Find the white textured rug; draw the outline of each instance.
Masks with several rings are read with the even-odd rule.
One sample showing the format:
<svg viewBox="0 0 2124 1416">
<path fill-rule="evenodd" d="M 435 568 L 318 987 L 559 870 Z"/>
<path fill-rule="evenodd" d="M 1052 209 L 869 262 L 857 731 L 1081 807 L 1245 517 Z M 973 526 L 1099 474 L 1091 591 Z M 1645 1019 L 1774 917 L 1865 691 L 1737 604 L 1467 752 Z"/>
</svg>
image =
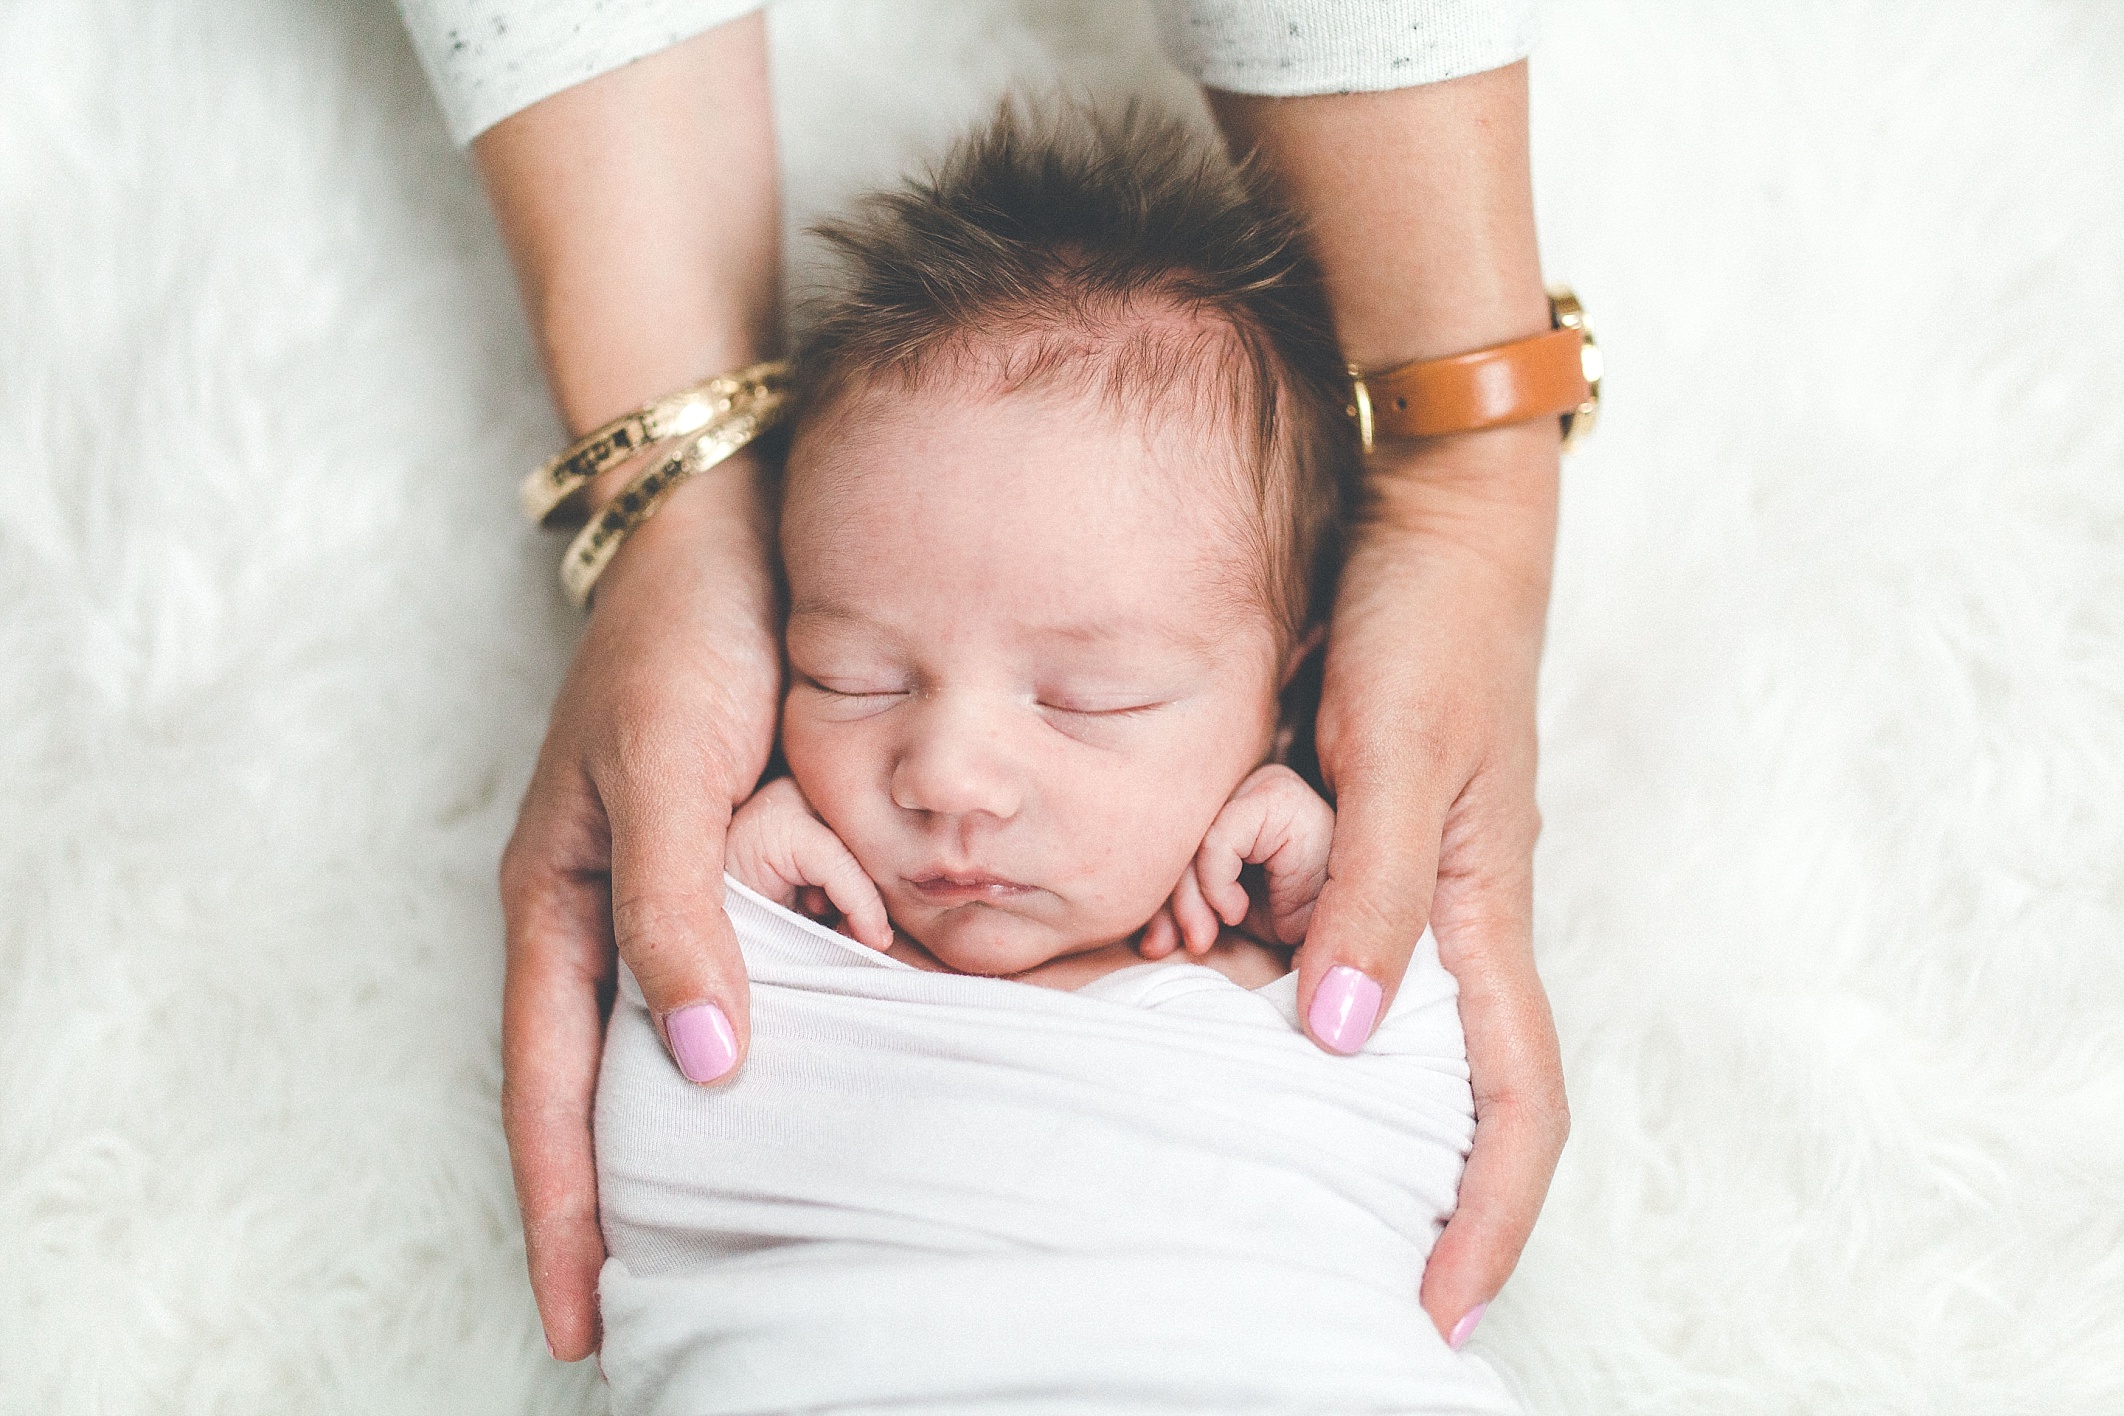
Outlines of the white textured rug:
<svg viewBox="0 0 2124 1416">
<path fill-rule="evenodd" d="M 1677 5 L 1583 0 L 1554 8 L 1537 62 L 1537 164 L 1549 268 L 1584 294 L 1610 356 L 1606 426 L 1571 468 L 1546 694 L 1539 938 L 1569 1057 L 1577 1126 L 1540 1233 L 1479 1338 L 1547 1412 L 2113 1412 L 2124 1408 L 2124 357 L 2124 19 L 2105 3 Z M 12 0 L 0 7 L 0 1255 L 0 1412 L 498 1412 L 599 1410 L 596 1372 L 549 1363 L 534 1328 L 496 1115 L 498 918 L 490 876 L 574 630 L 550 578 L 557 549 L 517 525 L 512 482 L 557 441 L 494 229 L 385 3 Z M 1187 96 L 1127 3 L 791 4 L 776 19 L 796 222 L 936 143 L 1012 78 Z"/>
</svg>

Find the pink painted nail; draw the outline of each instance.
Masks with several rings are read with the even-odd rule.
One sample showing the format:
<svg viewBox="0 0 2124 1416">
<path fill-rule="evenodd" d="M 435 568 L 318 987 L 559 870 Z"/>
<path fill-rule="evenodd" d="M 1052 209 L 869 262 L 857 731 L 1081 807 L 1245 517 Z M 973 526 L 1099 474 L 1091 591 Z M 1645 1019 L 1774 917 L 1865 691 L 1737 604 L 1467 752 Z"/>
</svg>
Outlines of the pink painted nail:
<svg viewBox="0 0 2124 1416">
<path fill-rule="evenodd" d="M 1383 994 L 1379 984 L 1355 968 L 1339 965 L 1329 969 L 1317 989 L 1308 1015 L 1309 1030 L 1323 1046 L 1347 1056 L 1358 1052 L 1370 1037 Z"/>
<path fill-rule="evenodd" d="M 670 1047 L 682 1073 L 691 1081 L 697 1083 L 713 1082 L 727 1074 L 737 1062 L 737 1049 L 734 1033 L 725 1014 L 713 1003 L 702 1003 L 675 1010 L 665 1017 L 665 1031 Z"/>
<path fill-rule="evenodd" d="M 1456 1352 L 1469 1340 L 1487 1309 L 1488 1303 L 1477 1304 L 1467 1311 L 1455 1325 L 1448 1339 L 1449 1345 Z"/>
</svg>

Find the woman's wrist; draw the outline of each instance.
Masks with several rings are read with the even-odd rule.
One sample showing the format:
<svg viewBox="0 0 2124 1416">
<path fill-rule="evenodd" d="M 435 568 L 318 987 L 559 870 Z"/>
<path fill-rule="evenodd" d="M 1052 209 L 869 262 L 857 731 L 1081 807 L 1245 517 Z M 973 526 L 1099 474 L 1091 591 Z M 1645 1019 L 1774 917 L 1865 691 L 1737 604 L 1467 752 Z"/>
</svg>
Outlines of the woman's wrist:
<svg viewBox="0 0 2124 1416">
<path fill-rule="evenodd" d="M 676 661 L 711 664 L 707 677 L 728 704 L 770 704 L 761 719 L 770 734 L 781 675 L 779 640 L 776 633 L 777 593 L 769 552 L 770 528 L 757 458 L 745 451 L 678 489 L 626 540 L 601 578 L 592 601 L 588 634 L 606 642 L 601 660 L 618 671 L 669 677 Z M 771 743 L 726 743 L 745 764 L 738 771 L 756 776 Z M 738 801 L 751 789 L 751 777 L 729 784 Z"/>
<path fill-rule="evenodd" d="M 1427 563 L 1446 573 L 1458 566 L 1479 567 L 1520 619 L 1545 617 L 1553 566 L 1559 490 L 1559 430 L 1553 419 L 1449 437 L 1380 446 L 1367 458 L 1364 512 L 1353 552 L 1353 565 L 1374 554 L 1398 561 L 1411 556 L 1418 577 L 1428 579 Z"/>
<path fill-rule="evenodd" d="M 771 628 L 774 616 L 774 591 L 770 552 L 771 524 L 764 487 L 764 471 L 756 454 L 748 448 L 671 491 L 651 516 L 632 531 L 598 585 L 600 599 L 620 584 L 647 579 L 670 581 L 711 577 L 720 584 L 721 592 L 755 608 L 760 625 Z"/>
</svg>

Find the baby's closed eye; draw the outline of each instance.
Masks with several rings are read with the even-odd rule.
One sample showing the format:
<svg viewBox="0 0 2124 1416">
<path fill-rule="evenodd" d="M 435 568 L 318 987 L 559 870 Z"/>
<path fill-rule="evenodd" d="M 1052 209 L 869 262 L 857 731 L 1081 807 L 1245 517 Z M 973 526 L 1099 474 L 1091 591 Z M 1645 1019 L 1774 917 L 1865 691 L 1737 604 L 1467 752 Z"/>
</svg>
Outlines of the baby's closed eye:
<svg viewBox="0 0 2124 1416">
<path fill-rule="evenodd" d="M 1115 696 L 1080 696 L 1063 693 L 1045 693 L 1038 699 L 1038 706 L 1046 710 L 1081 717 L 1103 717 L 1116 718 L 1143 715 L 1169 705 L 1171 701 L 1153 696 L 1126 694 Z"/>
<path fill-rule="evenodd" d="M 810 694 L 824 714 L 837 719 L 859 718 L 888 708 L 908 697 L 911 691 L 905 684 L 881 677 L 820 677 L 791 670 L 791 692 Z"/>
</svg>

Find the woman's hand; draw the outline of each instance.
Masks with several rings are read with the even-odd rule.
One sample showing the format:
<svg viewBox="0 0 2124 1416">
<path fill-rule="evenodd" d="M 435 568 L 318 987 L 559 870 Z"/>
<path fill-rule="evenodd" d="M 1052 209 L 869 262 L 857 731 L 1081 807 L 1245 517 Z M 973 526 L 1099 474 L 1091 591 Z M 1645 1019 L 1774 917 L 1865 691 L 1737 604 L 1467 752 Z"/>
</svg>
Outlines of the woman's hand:
<svg viewBox="0 0 2124 1416">
<path fill-rule="evenodd" d="M 1420 451 L 1383 451 L 1375 508 L 1345 573 L 1331 632 L 1317 743 L 1324 775 L 1336 794 L 1337 826 L 1328 873 L 1299 962 L 1301 1002 L 1317 1036 L 1341 1001 L 1321 985 L 1333 968 L 1349 968 L 1378 985 L 1364 1026 L 1383 1012 L 1427 923 L 1458 983 L 1478 1127 L 1456 1210 L 1431 1255 L 1420 1297 L 1441 1333 L 1458 1346 L 1510 1273 L 1534 1225 L 1569 1127 L 1555 1031 L 1532 955 L 1532 854 L 1540 822 L 1535 800 L 1535 683 L 1548 587 L 1547 538 L 1522 529 L 1543 524 L 1539 509 L 1500 505 L 1517 483 L 1497 463 L 1556 454 L 1552 424 L 1442 443 Z"/>
<path fill-rule="evenodd" d="M 522 1211 L 531 1279 L 551 1350 L 566 1361 L 585 1357 L 597 1346 L 596 1282 L 605 1253 L 599 1228 L 591 1116 L 616 944 L 680 1068 L 695 1082 L 713 1082 L 739 1065 L 749 1033 L 744 964 L 723 909 L 724 839 L 734 805 L 745 799 L 765 766 L 772 740 L 780 668 L 759 526 L 729 515 L 729 483 L 750 477 L 749 459 L 739 458 L 706 473 L 725 487 L 685 487 L 632 535 L 604 575 L 501 867 L 507 958 L 503 1027 L 503 1116 Z"/>
<path fill-rule="evenodd" d="M 1316 1040 L 1353 1051 L 1383 1012 L 1427 923 L 1458 983 L 1477 1109 L 1477 1131 L 1455 1212 L 1428 1263 L 1421 1299 L 1441 1333 L 1458 1346 L 1511 1271 L 1536 1219 L 1568 1127 L 1557 1042 L 1531 954 L 1531 857 L 1536 833 L 1534 691 L 1553 549 L 1559 428 L 1552 420 L 1380 449 L 1367 459 L 1368 515 L 1346 570 L 1332 620 L 1317 748 L 1338 812 L 1328 877 L 1299 957 L 1301 1009 Z M 1533 223 L 1524 63 L 1450 81 L 1378 92 L 1276 100 L 1212 92 L 1209 100 L 1235 152 L 1254 152 L 1308 225 L 1345 355 L 1358 367 L 1375 371 L 1527 337 L 1549 327 Z"/>
<path fill-rule="evenodd" d="M 721 907 L 724 839 L 733 807 L 750 793 L 770 754 L 779 672 L 767 522 L 754 458 L 741 455 L 693 479 L 632 534 L 604 573 L 501 870 L 509 952 L 504 1005 L 504 1109 L 534 1291 L 551 1351 L 570 1361 L 597 1347 L 596 1281 L 604 1254 L 598 1222 L 590 1117 L 617 944 L 682 1072 L 706 1083 L 741 1063 L 748 1038 L 744 965 Z M 533 103 L 477 138 L 474 147 L 563 419 L 575 436 L 654 398 L 764 358 L 775 347 L 779 288 L 779 196 L 764 20 L 755 12 Z"/>
</svg>

